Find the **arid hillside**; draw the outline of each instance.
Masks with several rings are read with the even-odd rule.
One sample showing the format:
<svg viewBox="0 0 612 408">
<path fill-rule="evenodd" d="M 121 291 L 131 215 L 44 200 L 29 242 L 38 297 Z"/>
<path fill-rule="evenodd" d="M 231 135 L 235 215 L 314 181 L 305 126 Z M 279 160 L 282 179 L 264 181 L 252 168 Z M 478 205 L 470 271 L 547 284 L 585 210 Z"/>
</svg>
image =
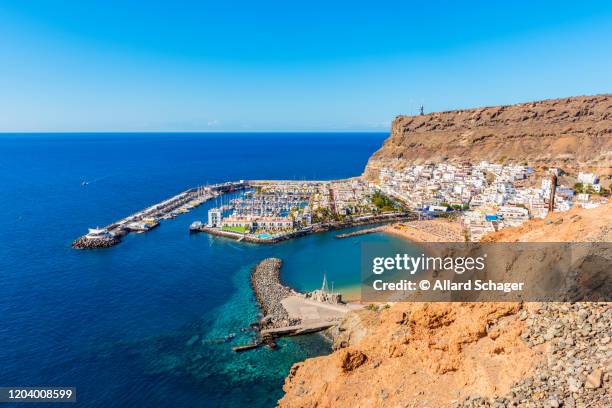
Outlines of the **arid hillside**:
<svg viewBox="0 0 612 408">
<path fill-rule="evenodd" d="M 506 228 L 483 237 L 482 242 L 608 242 L 612 242 L 612 201 L 597 208 L 588 210 L 576 206 L 567 212 L 553 213 L 544 219 L 533 219 L 518 227 Z"/>
<path fill-rule="evenodd" d="M 335 335 L 334 346 L 336 350 L 331 355 L 309 359 L 293 366 L 284 386 L 286 394 L 279 402 L 279 407 L 459 407 L 537 406 L 548 407 L 573 406 L 612 407 L 612 342 L 609 331 L 612 326 L 612 307 L 610 303 L 418 303 L 402 302 L 386 307 L 370 308 L 350 313 Z M 487 242 L 545 242 L 564 241 L 611 242 L 612 203 L 595 209 L 576 208 L 564 213 L 555 213 L 543 220 L 532 220 L 517 228 L 511 228 L 485 237 Z"/>
<path fill-rule="evenodd" d="M 418 116 L 397 116 L 393 122 L 390 135 L 383 145 L 369 160 L 364 175 L 373 180 L 382 167 L 400 168 L 411 163 L 421 163 L 447 161 L 468 161 L 475 162 L 483 160 L 502 163 L 527 163 L 537 168 L 543 166 L 557 166 L 567 171 L 590 170 L 602 175 L 612 175 L 612 93 L 594 96 L 583 96 L 539 101 L 506 106 L 487 107 L 434 113 Z"/>
</svg>

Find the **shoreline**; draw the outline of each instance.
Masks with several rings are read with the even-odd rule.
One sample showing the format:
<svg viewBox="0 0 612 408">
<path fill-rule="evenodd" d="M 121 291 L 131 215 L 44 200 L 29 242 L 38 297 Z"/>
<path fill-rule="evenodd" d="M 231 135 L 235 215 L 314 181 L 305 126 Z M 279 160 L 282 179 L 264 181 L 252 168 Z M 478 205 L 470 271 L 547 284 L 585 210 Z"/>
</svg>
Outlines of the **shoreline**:
<svg viewBox="0 0 612 408">
<path fill-rule="evenodd" d="M 342 221 L 331 223 L 318 225 L 314 225 L 308 228 L 283 234 L 279 234 L 269 237 L 262 238 L 251 234 L 246 234 L 204 226 L 200 227 L 199 230 L 192 232 L 205 232 L 214 235 L 236 240 L 240 242 L 243 241 L 258 244 L 273 244 L 287 240 L 293 239 L 312 234 L 363 226 L 372 225 L 394 223 L 405 220 L 409 220 L 414 216 L 407 212 L 393 213 L 361 217 L 360 219 L 348 221 Z"/>
<path fill-rule="evenodd" d="M 450 221 L 442 219 L 434 219 L 432 220 L 426 220 L 412 221 L 405 223 L 399 223 L 388 225 L 381 227 L 381 232 L 400 237 L 415 243 L 450 242 L 465 242 L 465 238 L 463 235 L 463 229 L 460 223 L 455 221 Z"/>
</svg>

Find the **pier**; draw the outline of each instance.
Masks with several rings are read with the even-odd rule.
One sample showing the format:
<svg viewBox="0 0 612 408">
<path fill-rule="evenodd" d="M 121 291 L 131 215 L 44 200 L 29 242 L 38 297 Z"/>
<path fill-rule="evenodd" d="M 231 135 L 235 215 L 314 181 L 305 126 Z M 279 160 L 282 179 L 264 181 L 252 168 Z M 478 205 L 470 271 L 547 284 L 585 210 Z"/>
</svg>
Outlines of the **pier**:
<svg viewBox="0 0 612 408">
<path fill-rule="evenodd" d="M 375 227 L 374 227 L 351 232 L 349 233 L 345 233 L 336 235 L 335 238 L 340 239 L 370 234 L 375 233 L 382 231 L 383 231 L 383 227 L 379 226 Z"/>
<path fill-rule="evenodd" d="M 225 193 L 247 188 L 249 183 L 241 179 L 241 181 L 216 184 L 192 188 L 182 192 L 170 198 L 139 211 L 129 216 L 114 222 L 102 228 L 91 228 L 88 233 L 77 239 L 71 244 L 74 249 L 88 249 L 105 248 L 121 243 L 121 238 L 132 232 L 140 233 L 149 231 L 159 225 L 159 220 L 173 218 L 190 210 L 213 198 Z"/>
</svg>

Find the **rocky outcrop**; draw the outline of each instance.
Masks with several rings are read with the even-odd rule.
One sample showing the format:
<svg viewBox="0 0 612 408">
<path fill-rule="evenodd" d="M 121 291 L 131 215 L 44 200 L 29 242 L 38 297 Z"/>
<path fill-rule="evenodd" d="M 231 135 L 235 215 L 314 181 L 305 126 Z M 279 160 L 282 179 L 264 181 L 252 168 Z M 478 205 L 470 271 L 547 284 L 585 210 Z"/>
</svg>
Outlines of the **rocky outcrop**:
<svg viewBox="0 0 612 408">
<path fill-rule="evenodd" d="M 408 164 L 448 161 L 454 162 L 467 161 L 475 162 L 483 160 L 508 163 L 527 163 L 535 167 L 558 166 L 569 172 L 580 170 L 593 170 L 601 174 L 612 174 L 612 94 L 585 96 L 546 100 L 521 104 L 432 113 L 420 116 L 397 116 L 393 122 L 390 135 L 383 145 L 369 160 L 364 175 L 371 180 L 377 178 L 379 170 L 384 167 L 400 168 Z"/>
<path fill-rule="evenodd" d="M 368 326 L 366 336 L 327 356 L 307 360 L 294 366 L 285 382 L 285 397 L 278 403 L 282 407 L 375 407 L 419 406 L 442 407 L 472 395 L 490 395 L 497 391 L 506 393 L 517 380 L 528 373 L 538 355 L 519 338 L 525 323 L 516 318 L 522 306 L 514 303 L 497 304 L 399 303 L 389 308 L 368 308 L 355 313 L 361 316 L 362 324 Z"/>
</svg>

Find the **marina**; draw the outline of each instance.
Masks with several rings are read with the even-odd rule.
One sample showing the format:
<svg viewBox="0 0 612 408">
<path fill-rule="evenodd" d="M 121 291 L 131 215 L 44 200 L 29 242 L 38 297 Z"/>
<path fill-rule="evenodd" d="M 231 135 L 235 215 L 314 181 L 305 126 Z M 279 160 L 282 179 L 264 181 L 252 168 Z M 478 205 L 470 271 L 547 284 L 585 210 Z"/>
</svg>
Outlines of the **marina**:
<svg viewBox="0 0 612 408">
<path fill-rule="evenodd" d="M 261 244 L 271 244 L 313 233 L 372 224 L 380 224 L 413 219 L 413 215 L 405 210 L 401 202 L 386 197 L 382 199 L 377 187 L 358 178 L 344 180 L 318 181 L 243 180 L 197 187 L 187 190 L 172 197 L 104 227 L 90 228 L 88 233 L 73 242 L 72 247 L 78 249 L 108 248 L 121 242 L 122 237 L 130 233 L 145 233 L 159 226 L 161 221 L 175 218 L 212 199 L 217 200 L 214 208 L 209 209 L 207 221 L 195 220 L 189 227 L 189 233 L 203 232 L 240 241 Z M 241 192 L 230 200 L 224 199 L 223 194 L 232 192 Z"/>
</svg>

